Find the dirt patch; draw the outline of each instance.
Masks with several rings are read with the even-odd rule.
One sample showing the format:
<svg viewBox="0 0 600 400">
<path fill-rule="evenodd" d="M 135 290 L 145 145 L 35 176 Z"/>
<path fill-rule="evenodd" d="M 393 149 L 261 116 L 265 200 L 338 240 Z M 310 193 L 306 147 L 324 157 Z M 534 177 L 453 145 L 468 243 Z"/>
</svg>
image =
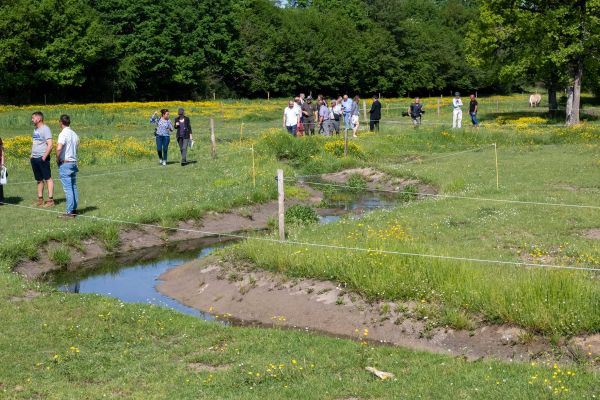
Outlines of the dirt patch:
<svg viewBox="0 0 600 400">
<path fill-rule="evenodd" d="M 592 228 L 594 229 L 589 229 L 583 232 L 582 236 L 588 239 L 595 240 L 600 240 L 600 228 Z"/>
<path fill-rule="evenodd" d="M 31 289 L 29 289 L 25 291 L 25 293 L 21 296 L 10 297 L 9 301 L 14 302 L 30 301 L 35 298 L 43 295 L 39 292 Z"/>
<path fill-rule="evenodd" d="M 199 363 L 188 363 L 188 368 L 194 371 L 199 373 L 204 372 L 215 372 L 222 371 L 232 368 L 228 365 L 220 365 L 216 366 L 207 364 Z"/>
<path fill-rule="evenodd" d="M 367 188 L 371 190 L 392 191 L 402 192 L 405 187 L 409 186 L 416 187 L 418 192 L 424 194 L 436 194 L 437 190 L 431 185 L 424 184 L 418 180 L 414 179 L 407 179 L 389 176 L 383 172 L 370 168 L 356 168 L 328 174 L 324 174 L 320 177 L 326 181 L 342 185 L 347 184 L 351 176 L 356 175 L 360 175 L 364 177 L 367 182 Z"/>
<path fill-rule="evenodd" d="M 482 358 L 496 358 L 508 360 L 523 361 L 545 357 L 554 357 L 553 347 L 546 339 L 529 335 L 522 329 L 510 326 L 480 326 L 471 330 L 457 330 L 446 327 L 432 327 L 426 318 L 414 318 L 414 310 L 421 304 L 409 303 L 370 303 L 356 294 L 349 292 L 333 282 L 312 280 L 299 280 L 245 266 L 241 267 L 213 257 L 202 260 L 196 260 L 168 271 L 160 277 L 161 283 L 156 287 L 160 292 L 198 310 L 227 317 L 240 323 L 311 330 L 341 337 L 359 338 L 366 327 L 369 340 L 440 353 L 462 356 L 470 360 Z M 600 339 L 581 339 L 585 345 L 597 346 Z M 584 345 L 572 342 L 582 349 Z"/>
</svg>

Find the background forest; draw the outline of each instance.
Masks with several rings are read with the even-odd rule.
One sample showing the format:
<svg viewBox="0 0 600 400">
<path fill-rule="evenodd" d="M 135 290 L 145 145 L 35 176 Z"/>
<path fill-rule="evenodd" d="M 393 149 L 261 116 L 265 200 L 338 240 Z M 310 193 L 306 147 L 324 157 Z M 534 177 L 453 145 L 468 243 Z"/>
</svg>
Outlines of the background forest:
<svg viewBox="0 0 600 400">
<path fill-rule="evenodd" d="M 4 74 L 0 83 L 0 101 L 11 103 L 87 101 L 194 99 L 218 97 L 264 97 L 286 95 L 314 90 L 324 94 L 355 93 L 400 96 L 449 94 L 454 90 L 478 90 L 482 92 L 505 93 L 536 82 L 561 79 L 560 60 L 543 61 L 543 50 L 537 44 L 537 39 L 515 34 L 507 37 L 528 40 L 529 46 L 510 40 L 498 43 L 503 37 L 493 30 L 501 23 L 499 13 L 511 12 L 514 1 L 477 0 L 311 0 L 284 2 L 259 0 L 0 0 L 0 70 Z M 591 58 L 585 67 L 597 72 L 597 61 Z M 584 89 L 594 87 L 594 79 L 584 80 Z M 551 82 L 560 90 L 567 85 Z M 558 49 L 551 44 L 549 51 Z"/>
</svg>

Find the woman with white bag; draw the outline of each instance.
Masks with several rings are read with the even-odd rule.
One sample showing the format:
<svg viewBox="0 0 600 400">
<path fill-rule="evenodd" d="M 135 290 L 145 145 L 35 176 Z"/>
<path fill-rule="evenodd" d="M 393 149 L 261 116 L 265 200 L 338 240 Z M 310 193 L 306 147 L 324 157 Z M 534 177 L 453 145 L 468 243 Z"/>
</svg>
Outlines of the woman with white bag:
<svg viewBox="0 0 600 400">
<path fill-rule="evenodd" d="M 6 169 L 4 165 L 5 164 L 4 157 L 4 153 L 3 142 L 1 138 L 0 139 L 0 206 L 4 204 L 4 194 L 3 187 L 6 183 Z"/>
</svg>

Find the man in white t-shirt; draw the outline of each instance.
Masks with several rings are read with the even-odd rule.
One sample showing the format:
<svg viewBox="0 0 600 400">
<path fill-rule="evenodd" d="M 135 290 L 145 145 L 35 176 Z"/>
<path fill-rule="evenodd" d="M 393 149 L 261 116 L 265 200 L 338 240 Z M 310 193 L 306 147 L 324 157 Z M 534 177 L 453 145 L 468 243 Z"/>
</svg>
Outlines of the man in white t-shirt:
<svg viewBox="0 0 600 400">
<path fill-rule="evenodd" d="M 79 137 L 70 127 L 70 117 L 64 113 L 59 119 L 59 123 L 62 130 L 58 137 L 56 152 L 59 168 L 59 174 L 66 198 L 66 213 L 59 216 L 70 218 L 76 217 L 78 202 L 78 193 L 76 176 L 78 171 L 77 162 L 77 150 L 79 143 Z"/>
<path fill-rule="evenodd" d="M 287 129 L 288 132 L 294 136 L 296 136 L 297 128 L 300 116 L 301 111 L 296 107 L 296 103 L 290 100 L 288 103 L 288 107 L 284 108 L 283 119 L 283 127 Z"/>
<path fill-rule="evenodd" d="M 452 102 L 453 108 L 453 119 L 452 128 L 461 128 L 462 120 L 462 108 L 463 104 L 459 92 L 456 92 Z"/>
</svg>

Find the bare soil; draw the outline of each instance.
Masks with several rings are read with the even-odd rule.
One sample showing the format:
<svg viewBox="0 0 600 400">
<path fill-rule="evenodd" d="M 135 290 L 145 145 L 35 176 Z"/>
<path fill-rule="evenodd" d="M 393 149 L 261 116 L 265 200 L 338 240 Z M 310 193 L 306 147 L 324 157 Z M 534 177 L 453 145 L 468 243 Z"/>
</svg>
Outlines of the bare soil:
<svg viewBox="0 0 600 400">
<path fill-rule="evenodd" d="M 378 190 L 392 192 L 400 192 L 409 185 L 417 188 L 418 193 L 427 194 L 437 194 L 437 190 L 434 186 L 422 183 L 418 180 L 393 177 L 372 168 L 355 168 L 341 171 L 336 173 L 324 174 L 321 177 L 323 180 L 338 184 L 346 184 L 352 175 L 361 175 L 366 179 L 368 189 L 373 190 Z M 423 198 L 423 195 L 418 196 Z"/>
<path fill-rule="evenodd" d="M 567 355 L 575 350 L 600 355 L 600 335 L 575 338 L 559 348 L 553 347 L 547 339 L 530 335 L 523 329 L 511 326 L 481 324 L 472 330 L 457 330 L 442 326 L 432 327 L 427 318 L 415 318 L 414 310 L 421 304 L 403 303 L 369 302 L 358 294 L 349 292 L 334 282 L 305 279 L 296 279 L 254 268 L 250 265 L 242 266 L 213 257 L 193 261 L 167 271 L 160 277 L 161 283 L 156 287 L 160 292 L 186 305 L 205 312 L 219 315 L 241 324 L 300 329 L 325 333 L 341 337 L 364 339 L 364 328 L 368 330 L 367 339 L 384 343 L 457 356 L 462 356 L 469 360 L 488 358 L 521 361 L 556 359 L 561 355 Z"/>
</svg>

